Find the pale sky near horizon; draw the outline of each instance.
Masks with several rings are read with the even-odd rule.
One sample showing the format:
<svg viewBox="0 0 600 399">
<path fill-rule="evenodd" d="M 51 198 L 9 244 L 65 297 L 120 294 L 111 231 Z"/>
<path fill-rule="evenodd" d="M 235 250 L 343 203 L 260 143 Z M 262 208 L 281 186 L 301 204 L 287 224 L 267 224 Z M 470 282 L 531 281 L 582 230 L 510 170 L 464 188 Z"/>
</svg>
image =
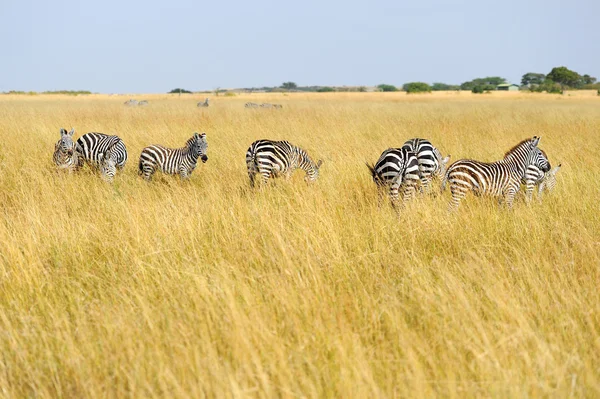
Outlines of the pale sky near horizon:
<svg viewBox="0 0 600 399">
<path fill-rule="evenodd" d="M 459 84 L 477 77 L 501 76 L 516 84 L 525 72 L 548 73 L 553 66 L 562 66 L 600 78 L 600 0 L 503 0 L 420 0 L 323 1 L 306 0 L 299 2 L 264 0 L 235 1 L 151 0 L 109 0 L 92 2 L 71 0 L 0 0 L 0 91 L 88 90 L 104 93 L 139 93 L 166 92 L 176 87 L 192 90 L 208 90 L 216 88 L 275 86 L 291 80 L 300 85 L 376 85 L 382 83 L 401 85 L 409 81 L 439 82 Z"/>
</svg>

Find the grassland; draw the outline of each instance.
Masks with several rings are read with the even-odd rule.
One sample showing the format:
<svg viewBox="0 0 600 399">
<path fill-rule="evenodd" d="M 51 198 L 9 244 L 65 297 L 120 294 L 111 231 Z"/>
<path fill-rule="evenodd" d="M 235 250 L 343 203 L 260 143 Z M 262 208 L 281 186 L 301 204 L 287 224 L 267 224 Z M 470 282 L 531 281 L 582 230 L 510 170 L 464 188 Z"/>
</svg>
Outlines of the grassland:
<svg viewBox="0 0 600 399">
<path fill-rule="evenodd" d="M 0 397 L 341 397 L 596 397 L 600 396 L 600 232 L 598 155 L 600 151 L 600 99 L 534 94 L 479 95 L 455 94 L 407 96 L 401 93 L 216 96 L 208 109 L 195 108 L 200 97 L 146 96 L 149 107 L 123 107 L 124 96 L 0 96 Z M 389 206 L 378 207 L 376 189 L 363 162 L 376 160 L 383 150 L 413 137 L 426 137 L 454 159 L 497 160 L 518 141 L 537 134 L 552 163 L 563 162 L 556 190 L 540 204 L 525 205 L 522 198 L 511 211 L 498 207 L 495 201 L 468 196 L 455 216 L 445 213 L 450 194 L 416 200 L 397 218 Z M 61 128 L 74 126 L 78 136 L 91 130 L 119 134 L 128 146 L 130 162 L 111 186 L 87 170 L 77 175 L 57 174 L 50 159 Z M 307 187 L 299 171 L 290 182 L 278 181 L 271 188 L 250 192 L 243 158 L 248 145 L 257 138 L 288 139 L 324 161 L 319 182 Z M 137 160 L 142 147 L 154 143 L 180 147 L 195 130 L 207 132 L 209 161 L 199 166 L 189 182 L 162 176 L 149 184 L 137 176 Z M 282 103 L 284 110 L 246 110 L 245 101 Z"/>
</svg>

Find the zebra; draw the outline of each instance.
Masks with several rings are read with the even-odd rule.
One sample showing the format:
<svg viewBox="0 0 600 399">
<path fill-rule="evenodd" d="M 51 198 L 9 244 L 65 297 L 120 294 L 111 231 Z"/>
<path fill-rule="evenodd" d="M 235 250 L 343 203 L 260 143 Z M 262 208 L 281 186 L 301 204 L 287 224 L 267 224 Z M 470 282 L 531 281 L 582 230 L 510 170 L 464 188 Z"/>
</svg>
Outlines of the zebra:
<svg viewBox="0 0 600 399">
<path fill-rule="evenodd" d="M 447 182 L 449 182 L 452 196 L 449 206 L 449 211 L 455 211 L 468 191 L 472 191 L 478 195 L 482 194 L 503 197 L 507 207 L 511 208 L 517 191 L 529 165 L 534 165 L 544 172 L 550 170 L 550 164 L 546 156 L 538 147 L 540 137 L 535 136 L 531 139 L 525 139 L 505 153 L 504 159 L 491 163 L 487 163 L 464 159 L 454 162 L 447 171 L 442 182 L 442 190 L 444 190 Z"/>
<path fill-rule="evenodd" d="M 127 151 L 124 143 L 122 139 L 115 135 L 107 135 L 102 133 L 90 132 L 80 137 L 77 141 L 78 150 L 81 154 L 81 159 L 93 167 L 100 169 L 101 176 L 110 182 L 114 176 L 116 169 L 122 170 L 127 160 Z"/>
<path fill-rule="evenodd" d="M 414 152 L 417 156 L 419 167 L 419 172 L 422 190 L 430 194 L 430 184 L 434 177 L 441 180 L 445 174 L 450 157 L 450 155 L 444 158 L 438 149 L 432 145 L 430 141 L 425 139 L 415 138 L 407 141 L 402 145 L 408 149 L 408 150 Z"/>
<path fill-rule="evenodd" d="M 140 106 L 144 106 L 148 105 L 148 101 L 146 100 L 143 100 L 139 101 L 137 105 Z"/>
<path fill-rule="evenodd" d="M 251 187 L 255 187 L 255 177 L 258 172 L 261 176 L 261 180 L 263 185 L 267 183 L 269 178 L 274 178 L 282 176 L 287 180 L 297 168 L 306 171 L 305 181 L 308 183 L 313 182 L 319 177 L 319 170 L 323 162 L 321 159 L 315 162 L 309 156 L 306 151 L 301 148 L 294 145 L 287 141 L 263 140 L 254 141 L 248 149 L 246 155 L 246 163 Z"/>
<path fill-rule="evenodd" d="M 124 105 L 130 106 L 134 106 L 138 105 L 138 101 L 133 99 L 131 99 L 129 100 L 125 102 L 124 101 Z"/>
<path fill-rule="evenodd" d="M 389 188 L 389 197 L 394 208 L 398 209 L 400 187 L 402 187 L 403 203 L 410 201 L 415 196 L 416 188 L 420 175 L 417 154 L 405 146 L 398 148 L 390 148 L 384 151 L 374 165 L 366 164 L 378 189 L 380 204 L 384 188 Z"/>
<path fill-rule="evenodd" d="M 256 108 L 260 107 L 260 105 L 256 103 L 249 102 L 244 105 L 246 109 L 247 108 Z"/>
<path fill-rule="evenodd" d="M 209 107 L 209 98 L 207 98 L 203 101 L 205 102 L 199 102 L 197 103 L 197 107 Z"/>
<path fill-rule="evenodd" d="M 259 105 L 261 106 L 259 107 L 266 108 L 270 108 L 281 109 L 282 107 L 283 106 L 279 104 L 263 103 Z"/>
<path fill-rule="evenodd" d="M 80 157 L 81 151 L 77 151 L 77 146 L 75 142 L 73 142 L 74 128 L 72 128 L 68 133 L 66 129 L 62 128 L 60 131 L 61 137 L 59 141 L 55 145 L 55 150 L 53 154 L 53 160 L 59 169 L 64 169 L 70 171 L 75 171 L 81 166 L 80 161 Z"/>
<path fill-rule="evenodd" d="M 560 164 L 547 172 L 544 172 L 535 165 L 529 165 L 521 182 L 526 185 L 526 202 L 531 202 L 533 191 L 536 185 L 538 186 L 538 199 L 542 197 L 544 191 L 552 191 L 556 185 L 556 173 L 561 169 L 561 164 Z"/>
<path fill-rule="evenodd" d="M 190 177 L 197 165 L 198 157 L 204 163 L 208 160 L 207 153 L 208 144 L 206 138 L 206 133 L 200 134 L 196 132 L 186 143 L 184 147 L 175 149 L 169 148 L 159 145 L 152 145 L 143 149 L 140 156 L 139 165 L 139 173 L 145 179 L 149 181 L 158 168 L 164 173 L 171 174 L 179 174 L 181 179 L 186 179 Z"/>
</svg>

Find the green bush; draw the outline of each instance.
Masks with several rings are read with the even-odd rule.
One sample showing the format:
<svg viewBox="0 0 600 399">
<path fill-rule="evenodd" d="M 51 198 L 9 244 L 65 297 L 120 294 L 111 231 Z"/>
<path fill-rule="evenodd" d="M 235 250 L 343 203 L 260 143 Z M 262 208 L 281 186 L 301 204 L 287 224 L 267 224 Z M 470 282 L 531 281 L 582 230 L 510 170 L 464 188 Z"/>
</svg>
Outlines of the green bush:
<svg viewBox="0 0 600 399">
<path fill-rule="evenodd" d="M 484 87 L 480 85 L 476 85 L 478 86 L 474 86 L 471 91 L 474 93 L 479 94 L 484 93 Z"/>
<path fill-rule="evenodd" d="M 318 89 L 317 92 L 335 92 L 336 90 L 334 88 L 330 87 L 322 87 Z"/>
<path fill-rule="evenodd" d="M 225 92 L 224 95 L 226 97 L 232 97 L 236 96 L 236 93 L 234 92 Z"/>
<path fill-rule="evenodd" d="M 395 86 L 387 84 L 381 84 L 377 86 L 378 89 L 383 92 L 395 92 L 399 90 L 395 87 Z"/>
<path fill-rule="evenodd" d="M 422 82 L 410 82 L 403 85 L 403 90 L 410 94 L 410 93 L 431 92 L 432 89 L 430 85 L 426 83 Z"/>
</svg>

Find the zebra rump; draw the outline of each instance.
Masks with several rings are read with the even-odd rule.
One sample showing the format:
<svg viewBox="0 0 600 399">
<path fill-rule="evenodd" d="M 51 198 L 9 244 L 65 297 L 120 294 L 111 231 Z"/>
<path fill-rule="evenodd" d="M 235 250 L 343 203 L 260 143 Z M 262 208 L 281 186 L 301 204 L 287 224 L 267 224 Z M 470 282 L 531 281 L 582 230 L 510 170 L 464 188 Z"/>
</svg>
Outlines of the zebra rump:
<svg viewBox="0 0 600 399">
<path fill-rule="evenodd" d="M 428 193 L 430 192 L 430 183 L 435 178 L 442 179 L 445 174 L 447 168 L 447 164 L 451 156 L 443 157 L 438 149 L 432 145 L 430 141 L 425 139 L 415 138 L 407 141 L 402 145 L 416 154 L 418 160 L 420 180 L 424 191 Z"/>
<path fill-rule="evenodd" d="M 420 177 L 418 161 L 416 154 L 405 147 L 399 148 L 390 148 L 384 151 L 374 165 L 366 164 L 376 185 L 377 185 L 380 199 L 384 188 L 389 188 L 389 196 L 393 206 L 399 205 L 399 192 L 402 191 L 404 203 L 412 199 L 416 192 L 416 187 Z"/>
</svg>

